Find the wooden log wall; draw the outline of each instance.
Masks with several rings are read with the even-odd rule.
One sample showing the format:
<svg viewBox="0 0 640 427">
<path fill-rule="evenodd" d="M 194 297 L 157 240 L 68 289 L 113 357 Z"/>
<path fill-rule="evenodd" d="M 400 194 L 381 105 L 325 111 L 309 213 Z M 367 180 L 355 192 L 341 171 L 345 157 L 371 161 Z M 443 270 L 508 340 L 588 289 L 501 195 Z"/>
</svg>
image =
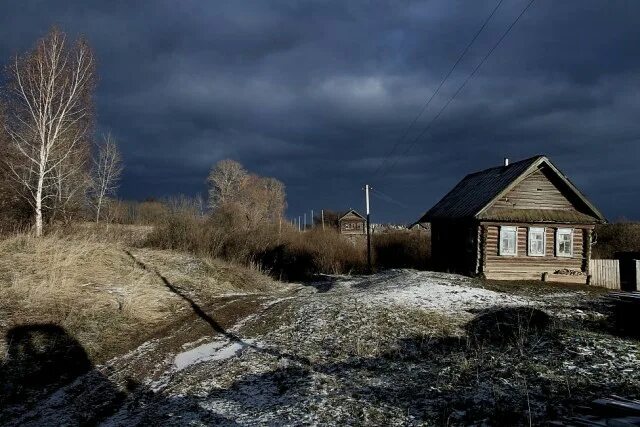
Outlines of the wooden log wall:
<svg viewBox="0 0 640 427">
<path fill-rule="evenodd" d="M 504 256 L 499 254 L 499 225 L 484 225 L 486 233 L 484 253 L 483 272 L 487 278 L 500 279 L 523 279 L 540 280 L 543 273 L 564 269 L 584 271 L 586 266 L 584 261 L 585 257 L 584 245 L 585 233 L 589 231 L 581 228 L 574 228 L 572 257 L 557 257 L 555 253 L 555 234 L 557 228 L 573 228 L 569 226 L 555 226 L 551 227 L 534 224 L 518 225 L 517 256 Z M 528 231 L 529 227 L 545 227 L 546 246 L 544 256 L 528 256 Z"/>
</svg>

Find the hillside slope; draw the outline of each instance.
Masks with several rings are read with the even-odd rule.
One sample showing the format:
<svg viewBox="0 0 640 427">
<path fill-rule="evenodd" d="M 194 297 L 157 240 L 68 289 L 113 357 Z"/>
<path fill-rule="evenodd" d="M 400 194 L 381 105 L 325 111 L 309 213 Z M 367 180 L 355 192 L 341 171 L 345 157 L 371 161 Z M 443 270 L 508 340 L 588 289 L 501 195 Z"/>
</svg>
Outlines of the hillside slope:
<svg viewBox="0 0 640 427">
<path fill-rule="evenodd" d="M 5 337 L 12 328 L 28 325 L 51 324 L 61 327 L 82 346 L 93 363 L 100 363 L 134 347 L 157 334 L 165 327 L 176 324 L 192 315 L 189 303 L 179 293 L 186 294 L 206 304 L 209 299 L 227 294 L 271 292 L 288 288 L 260 273 L 214 260 L 204 259 L 191 255 L 169 251 L 131 248 L 122 244 L 99 242 L 83 239 L 48 237 L 36 239 L 24 235 L 0 241 L 0 334 Z M 0 340 L 0 355 L 6 354 L 6 340 Z"/>
</svg>

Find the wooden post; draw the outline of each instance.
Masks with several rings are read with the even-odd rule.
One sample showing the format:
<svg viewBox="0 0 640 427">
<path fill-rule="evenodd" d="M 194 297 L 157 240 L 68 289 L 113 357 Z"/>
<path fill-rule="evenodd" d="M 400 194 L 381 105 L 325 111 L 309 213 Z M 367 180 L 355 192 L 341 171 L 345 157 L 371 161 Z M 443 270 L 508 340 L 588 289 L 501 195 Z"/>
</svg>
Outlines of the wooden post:
<svg viewBox="0 0 640 427">
<path fill-rule="evenodd" d="M 366 211 L 366 216 L 367 238 L 367 259 L 368 269 L 369 273 L 372 273 L 371 249 L 370 226 L 370 211 L 369 190 L 370 188 L 368 184 L 365 187 Z"/>
<path fill-rule="evenodd" d="M 324 210 L 322 208 L 321 212 L 322 226 L 323 232 L 325 229 L 324 214 Z"/>
</svg>

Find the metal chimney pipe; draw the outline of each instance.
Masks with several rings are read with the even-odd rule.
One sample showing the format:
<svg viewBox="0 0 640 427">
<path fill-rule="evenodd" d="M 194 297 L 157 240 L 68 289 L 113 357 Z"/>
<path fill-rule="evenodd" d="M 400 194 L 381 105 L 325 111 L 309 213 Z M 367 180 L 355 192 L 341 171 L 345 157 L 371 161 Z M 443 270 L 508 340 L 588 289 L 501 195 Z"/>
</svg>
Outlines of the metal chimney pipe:
<svg viewBox="0 0 640 427">
<path fill-rule="evenodd" d="M 509 166 L 509 159 L 505 157 L 504 160 L 504 164 L 505 168 L 507 166 Z"/>
</svg>

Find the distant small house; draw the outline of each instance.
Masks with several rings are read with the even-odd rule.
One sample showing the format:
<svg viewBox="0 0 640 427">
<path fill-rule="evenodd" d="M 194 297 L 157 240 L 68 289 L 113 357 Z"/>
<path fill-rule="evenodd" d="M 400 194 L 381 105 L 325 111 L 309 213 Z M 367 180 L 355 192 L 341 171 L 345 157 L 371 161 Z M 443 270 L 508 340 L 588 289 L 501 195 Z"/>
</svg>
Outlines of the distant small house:
<svg viewBox="0 0 640 427">
<path fill-rule="evenodd" d="M 490 279 L 540 279 L 544 277 L 559 281 L 586 282 L 589 271 L 592 234 L 595 224 L 607 222 L 604 217 L 569 180 L 543 155 L 493 168 L 468 175 L 461 181 L 420 219 L 417 223 L 430 222 L 432 234 L 432 254 L 434 266 L 440 270 L 483 276 Z"/>
<path fill-rule="evenodd" d="M 366 234 L 366 219 L 360 214 L 351 208 L 350 210 L 340 216 L 338 219 L 339 230 L 341 234 Z"/>
</svg>

